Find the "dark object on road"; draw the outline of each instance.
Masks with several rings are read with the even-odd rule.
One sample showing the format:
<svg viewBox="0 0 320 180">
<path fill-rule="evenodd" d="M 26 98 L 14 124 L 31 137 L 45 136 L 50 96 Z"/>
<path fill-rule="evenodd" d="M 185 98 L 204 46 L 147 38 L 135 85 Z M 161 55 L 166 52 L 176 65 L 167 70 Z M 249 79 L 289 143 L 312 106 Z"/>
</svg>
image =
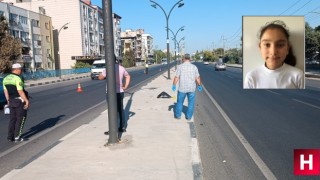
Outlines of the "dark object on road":
<svg viewBox="0 0 320 180">
<path fill-rule="evenodd" d="M 165 92 L 164 91 L 160 93 L 157 97 L 158 98 L 171 98 L 171 96 Z"/>
</svg>

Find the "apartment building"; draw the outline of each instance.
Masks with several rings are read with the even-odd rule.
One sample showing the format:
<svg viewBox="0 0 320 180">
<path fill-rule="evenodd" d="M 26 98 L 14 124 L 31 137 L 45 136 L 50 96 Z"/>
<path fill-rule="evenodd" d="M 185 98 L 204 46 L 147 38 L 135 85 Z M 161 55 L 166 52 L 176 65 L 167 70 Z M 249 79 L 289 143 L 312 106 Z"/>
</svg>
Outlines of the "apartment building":
<svg viewBox="0 0 320 180">
<path fill-rule="evenodd" d="M 26 70 L 47 69 L 54 69 L 54 56 L 53 54 L 54 50 L 52 40 L 52 25 L 51 17 L 45 15 L 40 12 L 40 13 L 30 11 L 14 6 L 9 3 L 4 3 L 0 2 L 0 14 L 6 18 L 8 22 L 10 34 L 14 37 L 20 40 L 22 47 L 22 56 L 15 61 L 22 64 Z"/>
<path fill-rule="evenodd" d="M 153 57 L 153 37 L 149 34 L 142 34 L 142 45 L 143 43 L 142 50 L 143 52 L 142 59 L 147 60 Z"/>
<path fill-rule="evenodd" d="M 128 51 L 133 51 L 135 56 L 135 61 L 137 66 L 141 65 L 143 63 L 144 59 L 142 58 L 143 52 L 142 35 L 144 34 L 144 30 L 143 29 L 139 29 L 134 31 L 130 29 L 128 29 L 123 32 L 121 32 L 121 46 L 123 47 L 122 52 L 123 53 L 127 52 Z"/>
<path fill-rule="evenodd" d="M 22 8 L 34 11 L 39 11 L 40 9 L 48 16 L 52 18 L 53 39 L 54 43 L 55 51 L 54 55 L 56 63 L 56 69 L 70 69 L 78 61 L 92 62 L 93 60 L 98 59 L 105 54 L 104 46 L 103 19 L 102 9 L 92 5 L 90 0 L 40 0 L 4 0 L 4 2 L 10 2 L 14 5 Z M 114 35 L 120 35 L 119 30 L 120 21 L 121 17 L 117 15 L 114 15 Z M 115 52 L 119 52 L 120 36 L 115 38 Z"/>
</svg>

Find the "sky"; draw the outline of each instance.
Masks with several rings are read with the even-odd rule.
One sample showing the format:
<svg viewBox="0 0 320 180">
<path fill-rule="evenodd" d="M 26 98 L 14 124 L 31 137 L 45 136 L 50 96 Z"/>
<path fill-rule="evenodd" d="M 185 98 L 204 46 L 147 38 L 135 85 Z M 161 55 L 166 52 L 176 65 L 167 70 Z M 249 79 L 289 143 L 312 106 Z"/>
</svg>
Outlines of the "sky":
<svg viewBox="0 0 320 180">
<path fill-rule="evenodd" d="M 184 37 L 186 39 L 180 43 L 184 48 L 184 52 L 193 54 L 198 51 L 206 50 L 210 50 L 218 48 L 241 48 L 240 43 L 242 32 L 242 16 L 304 16 L 306 21 L 313 27 L 320 25 L 320 0 L 270 0 L 266 1 L 256 0 L 247 0 L 243 1 L 233 0 L 183 0 L 184 6 L 179 8 L 175 6 L 170 15 L 169 20 L 169 28 L 175 33 L 184 25 L 184 30 L 177 33 L 177 42 Z M 166 50 L 166 20 L 164 12 L 158 7 L 156 9 L 152 7 L 150 0 L 111 0 L 112 4 L 112 11 L 122 17 L 120 26 L 123 31 L 130 29 L 134 30 L 143 28 L 146 34 L 150 34 L 153 38 L 153 44 L 155 49 Z M 164 10 L 168 14 L 171 9 L 179 0 L 155 0 Z M 92 4 L 102 7 L 102 0 L 91 0 Z M 173 36 L 170 31 L 170 51 L 174 49 L 174 44 L 171 39 Z"/>
</svg>

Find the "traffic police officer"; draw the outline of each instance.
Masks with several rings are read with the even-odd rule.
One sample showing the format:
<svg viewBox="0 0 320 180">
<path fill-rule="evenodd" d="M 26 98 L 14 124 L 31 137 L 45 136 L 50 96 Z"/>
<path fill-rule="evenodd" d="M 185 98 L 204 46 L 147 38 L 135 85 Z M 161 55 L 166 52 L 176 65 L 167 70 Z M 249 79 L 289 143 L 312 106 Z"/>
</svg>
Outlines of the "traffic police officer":
<svg viewBox="0 0 320 180">
<path fill-rule="evenodd" d="M 17 63 L 12 65 L 12 72 L 6 76 L 3 80 L 4 93 L 8 103 L 10 110 L 10 120 L 8 130 L 8 138 L 7 136 L 8 141 L 15 141 L 15 142 L 19 141 L 23 141 L 23 138 L 21 138 L 22 130 L 26 117 L 28 107 L 29 107 L 28 93 L 26 92 L 24 88 L 24 84 L 23 80 L 20 76 L 22 73 L 22 66 Z"/>
</svg>

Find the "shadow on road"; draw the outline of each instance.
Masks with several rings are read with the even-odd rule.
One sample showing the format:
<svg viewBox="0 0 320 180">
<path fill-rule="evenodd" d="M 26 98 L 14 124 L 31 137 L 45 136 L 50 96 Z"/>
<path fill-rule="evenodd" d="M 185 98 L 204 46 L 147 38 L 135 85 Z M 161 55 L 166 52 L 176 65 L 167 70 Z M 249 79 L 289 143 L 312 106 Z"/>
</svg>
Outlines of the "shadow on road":
<svg viewBox="0 0 320 180">
<path fill-rule="evenodd" d="M 40 123 L 35 126 L 34 126 L 31 128 L 25 133 L 24 132 L 22 136 L 27 139 L 28 138 L 29 138 L 34 135 L 48 128 L 50 128 L 56 125 L 58 121 L 59 121 L 66 115 L 59 115 L 59 116 L 52 118 L 50 118 Z"/>
</svg>

